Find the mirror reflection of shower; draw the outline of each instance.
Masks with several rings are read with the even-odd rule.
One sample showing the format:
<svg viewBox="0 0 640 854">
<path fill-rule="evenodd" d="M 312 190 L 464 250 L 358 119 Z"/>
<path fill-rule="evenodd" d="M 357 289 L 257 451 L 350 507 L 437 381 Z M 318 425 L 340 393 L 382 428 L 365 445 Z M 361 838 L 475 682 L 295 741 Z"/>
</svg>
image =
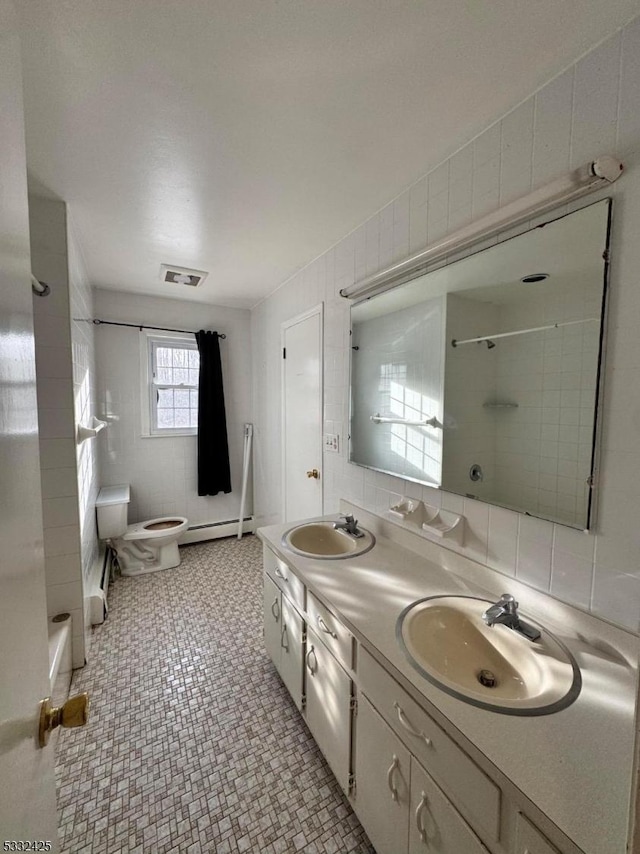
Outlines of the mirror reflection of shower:
<svg viewBox="0 0 640 854">
<path fill-rule="evenodd" d="M 351 380 L 350 462 L 468 496 L 471 466 L 481 460 L 483 477 L 473 482 L 474 498 L 582 529 L 589 525 L 603 297 L 606 268 L 609 201 L 603 200 L 449 265 L 351 306 L 352 339 Z M 393 384 L 382 381 L 382 366 L 394 366 Z"/>
</svg>

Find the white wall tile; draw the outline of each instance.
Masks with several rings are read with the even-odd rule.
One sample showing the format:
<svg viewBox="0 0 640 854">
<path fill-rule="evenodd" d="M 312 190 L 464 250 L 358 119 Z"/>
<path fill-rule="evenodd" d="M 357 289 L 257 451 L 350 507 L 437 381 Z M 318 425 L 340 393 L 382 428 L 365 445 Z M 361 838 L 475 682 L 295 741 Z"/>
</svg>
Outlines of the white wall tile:
<svg viewBox="0 0 640 854">
<path fill-rule="evenodd" d="M 69 555 L 50 556 L 46 558 L 46 565 L 45 572 L 47 585 L 60 584 L 73 582 L 78 583 L 82 575 L 82 567 L 79 553 Z"/>
<path fill-rule="evenodd" d="M 621 34 L 618 33 L 590 53 L 576 64 L 571 151 L 571 164 L 575 169 L 602 153 L 615 153 L 621 40 Z"/>
<path fill-rule="evenodd" d="M 48 584 L 46 590 L 48 616 L 54 616 L 60 613 L 69 612 L 74 609 L 80 609 L 83 604 L 82 585 L 79 579 L 72 582 Z"/>
<path fill-rule="evenodd" d="M 640 579 L 636 576 L 600 567 L 599 572 L 595 575 L 591 609 L 594 614 L 636 632 L 640 629 Z"/>
<path fill-rule="evenodd" d="M 516 578 L 540 590 L 549 590 L 551 575 L 551 544 L 540 540 L 523 538 L 521 535 L 518 541 L 518 547 L 516 571 Z"/>
<path fill-rule="evenodd" d="M 533 127 L 535 98 L 531 98 L 506 116 L 502 123 L 501 154 L 500 199 L 502 205 L 530 192 L 532 180 Z"/>
<path fill-rule="evenodd" d="M 45 469 L 75 467 L 76 457 L 76 444 L 74 438 L 62 438 L 46 439 L 41 437 L 40 442 L 40 461 L 41 469 Z"/>
<path fill-rule="evenodd" d="M 517 554 L 518 519 L 518 513 L 494 506 L 490 506 L 488 530 L 488 543 L 487 564 L 493 568 L 510 575 L 515 575 Z"/>
<path fill-rule="evenodd" d="M 489 505 L 475 500 L 464 498 L 463 511 L 465 518 L 464 555 L 485 565 L 487 561 L 487 547 L 489 523 Z"/>
<path fill-rule="evenodd" d="M 566 173 L 569 167 L 570 159 L 571 133 L 573 94 L 575 71 L 573 67 L 553 80 L 535 95 L 535 120 L 533 142 L 533 185 L 539 186 Z"/>
<path fill-rule="evenodd" d="M 44 547 L 45 557 L 52 557 L 62 555 L 74 555 L 79 553 L 80 543 L 80 533 L 77 524 L 68 526 L 46 529 L 44 532 Z"/>
<path fill-rule="evenodd" d="M 41 408 L 38 413 L 39 433 L 41 439 L 48 439 L 71 438 L 75 436 L 75 429 L 72 406 L 67 408 L 45 409 Z"/>
<path fill-rule="evenodd" d="M 622 55 L 617 151 L 618 155 L 623 156 L 627 151 L 632 151 L 640 137 L 640 87 L 637 82 L 640 78 L 640 18 L 638 18 L 623 30 L 622 37 Z"/>
<path fill-rule="evenodd" d="M 77 496 L 72 497 L 66 497 L 48 498 L 43 500 L 43 524 L 45 529 L 50 528 L 56 528 L 64 526 L 78 525 L 78 503 Z"/>
<path fill-rule="evenodd" d="M 551 584 L 551 593 L 555 596 L 566 601 L 568 599 L 580 607 L 586 609 L 590 607 L 593 573 L 593 561 L 573 554 L 554 549 L 553 556 Z"/>
<path fill-rule="evenodd" d="M 69 467 L 65 468 L 41 469 L 41 482 L 43 499 L 71 496 L 77 496 L 77 480 L 75 467 Z"/>
</svg>

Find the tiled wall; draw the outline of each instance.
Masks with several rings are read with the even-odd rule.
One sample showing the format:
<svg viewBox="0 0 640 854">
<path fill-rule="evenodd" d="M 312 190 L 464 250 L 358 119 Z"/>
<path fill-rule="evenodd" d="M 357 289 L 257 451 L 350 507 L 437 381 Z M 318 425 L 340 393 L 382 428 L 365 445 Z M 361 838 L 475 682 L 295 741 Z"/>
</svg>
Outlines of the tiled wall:
<svg viewBox="0 0 640 854">
<path fill-rule="evenodd" d="M 442 422 L 442 369 L 445 297 L 438 298 L 378 316 L 370 316 L 366 306 L 354 326 L 352 335 L 354 383 L 355 389 L 352 411 L 352 436 L 358 463 L 400 473 L 406 476 L 439 484 L 442 464 L 442 437 L 439 427 L 420 428 L 372 422 L 371 416 L 378 414 L 384 417 L 420 421 L 434 417 Z"/>
<path fill-rule="evenodd" d="M 496 429 L 495 412 L 483 405 L 496 398 L 496 351 L 483 348 L 480 354 L 475 345 L 455 348 L 448 347 L 447 353 L 444 410 L 444 448 L 442 481 L 450 490 L 461 493 L 471 492 L 484 500 L 491 500 L 495 484 L 495 437 Z M 455 294 L 447 294 L 445 342 L 492 334 L 497 329 L 498 317 L 497 307 L 490 303 L 467 299 Z M 468 473 L 472 465 L 481 465 L 484 479 L 474 483 L 470 482 Z"/>
<path fill-rule="evenodd" d="M 498 348 L 496 398 L 518 403 L 518 408 L 495 410 L 496 440 L 502 451 L 496 471 L 496 493 L 503 503 L 526 507 L 542 515 L 584 527 L 587 514 L 589 488 L 586 483 L 591 467 L 594 407 L 599 347 L 599 323 L 589 322 L 502 340 Z M 499 332 L 583 317 L 600 317 L 601 281 L 590 288 L 584 281 L 581 286 L 564 287 L 560 306 L 549 299 L 532 299 L 522 304 L 501 307 Z"/>
<path fill-rule="evenodd" d="M 191 525 L 238 519 L 242 473 L 244 422 L 251 422 L 251 351 L 249 311 L 199 304 L 173 299 L 144 297 L 97 289 L 94 306 L 95 316 L 104 319 L 190 330 L 214 329 L 228 336 L 220 342 L 223 372 L 232 481 L 232 493 L 200 498 L 197 494 L 196 436 L 141 437 L 140 333 L 135 329 L 103 326 L 96 329 L 96 354 L 99 395 L 99 418 L 107 420 L 110 424 L 98 437 L 103 485 L 130 483 L 132 500 L 129 506 L 129 522 L 143 521 L 154 517 L 174 514 L 186 516 Z"/>
<path fill-rule="evenodd" d="M 592 51 L 422 179 L 263 301 L 252 313 L 252 337 L 254 344 L 254 401 L 256 417 L 256 510 L 263 523 L 278 520 L 280 509 L 280 323 L 323 300 L 325 304 L 325 431 L 341 433 L 341 454 L 325 453 L 323 479 L 326 512 L 336 511 L 340 495 L 382 510 L 400 493 L 424 495 L 427 502 L 465 513 L 468 525 L 465 554 L 636 632 L 640 627 L 640 528 L 636 519 L 640 496 L 640 384 L 637 380 L 640 363 L 640 289 L 637 284 L 640 256 L 640 22 L 636 20 Z M 589 534 L 358 468 L 347 463 L 345 439 L 348 421 L 349 305 L 337 293 L 342 288 L 417 250 L 451 230 L 603 153 L 615 153 L 625 161 L 626 175 L 609 190 L 615 200 L 601 460 L 596 528 Z"/>
<path fill-rule="evenodd" d="M 73 660 L 74 667 L 83 666 L 86 653 L 84 605 L 83 559 L 86 555 L 81 534 L 82 503 L 80 497 L 75 435 L 76 422 L 74 408 L 74 372 L 70 315 L 70 279 L 68 262 L 66 206 L 63 202 L 34 196 L 29 196 L 32 268 L 34 275 L 50 285 L 51 293 L 45 297 L 34 297 L 34 316 L 44 534 L 47 607 L 49 617 L 65 611 L 72 614 Z"/>
<path fill-rule="evenodd" d="M 75 425 L 90 425 L 96 412 L 95 327 L 76 319 L 93 316 L 93 295 L 78 241 L 74 232 L 72 220 L 69 216 L 67 236 L 71 325 L 72 363 Z M 88 439 L 76 445 L 76 464 L 78 487 L 78 503 L 84 595 L 84 621 L 87 647 L 90 626 L 89 597 L 91 578 L 99 577 L 101 567 L 96 527 L 95 502 L 99 486 L 99 465 L 97 439 Z"/>
</svg>

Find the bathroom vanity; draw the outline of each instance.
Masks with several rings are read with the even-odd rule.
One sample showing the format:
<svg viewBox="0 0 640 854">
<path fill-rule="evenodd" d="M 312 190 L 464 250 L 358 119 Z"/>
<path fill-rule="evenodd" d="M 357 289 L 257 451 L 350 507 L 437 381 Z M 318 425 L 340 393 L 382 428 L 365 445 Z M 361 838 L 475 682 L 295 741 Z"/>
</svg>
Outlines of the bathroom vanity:
<svg viewBox="0 0 640 854">
<path fill-rule="evenodd" d="M 636 637 L 476 563 L 382 517 L 345 502 L 342 511 L 355 514 L 362 526 L 376 538 L 373 546 L 354 556 L 304 557 L 304 550 L 291 548 L 291 524 L 259 529 L 264 546 L 264 635 L 266 648 L 301 714 L 379 854 L 610 854 L 626 851 L 634 750 Z M 496 602 L 505 591 L 519 599 L 523 616 L 554 635 L 578 666 L 582 688 L 567 706 L 549 714 L 507 714 L 473 705 L 434 684 L 413 666 L 397 637 L 399 616 L 414 602 L 432 596 L 465 596 Z"/>
</svg>

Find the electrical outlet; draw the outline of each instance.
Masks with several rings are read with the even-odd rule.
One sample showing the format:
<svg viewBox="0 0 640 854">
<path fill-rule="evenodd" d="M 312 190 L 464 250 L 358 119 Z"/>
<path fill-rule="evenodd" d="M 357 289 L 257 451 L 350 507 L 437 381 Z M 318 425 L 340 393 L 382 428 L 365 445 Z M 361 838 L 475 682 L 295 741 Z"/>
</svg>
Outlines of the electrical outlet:
<svg viewBox="0 0 640 854">
<path fill-rule="evenodd" d="M 328 452 L 339 453 L 339 434 L 324 433 L 324 450 Z"/>
</svg>

